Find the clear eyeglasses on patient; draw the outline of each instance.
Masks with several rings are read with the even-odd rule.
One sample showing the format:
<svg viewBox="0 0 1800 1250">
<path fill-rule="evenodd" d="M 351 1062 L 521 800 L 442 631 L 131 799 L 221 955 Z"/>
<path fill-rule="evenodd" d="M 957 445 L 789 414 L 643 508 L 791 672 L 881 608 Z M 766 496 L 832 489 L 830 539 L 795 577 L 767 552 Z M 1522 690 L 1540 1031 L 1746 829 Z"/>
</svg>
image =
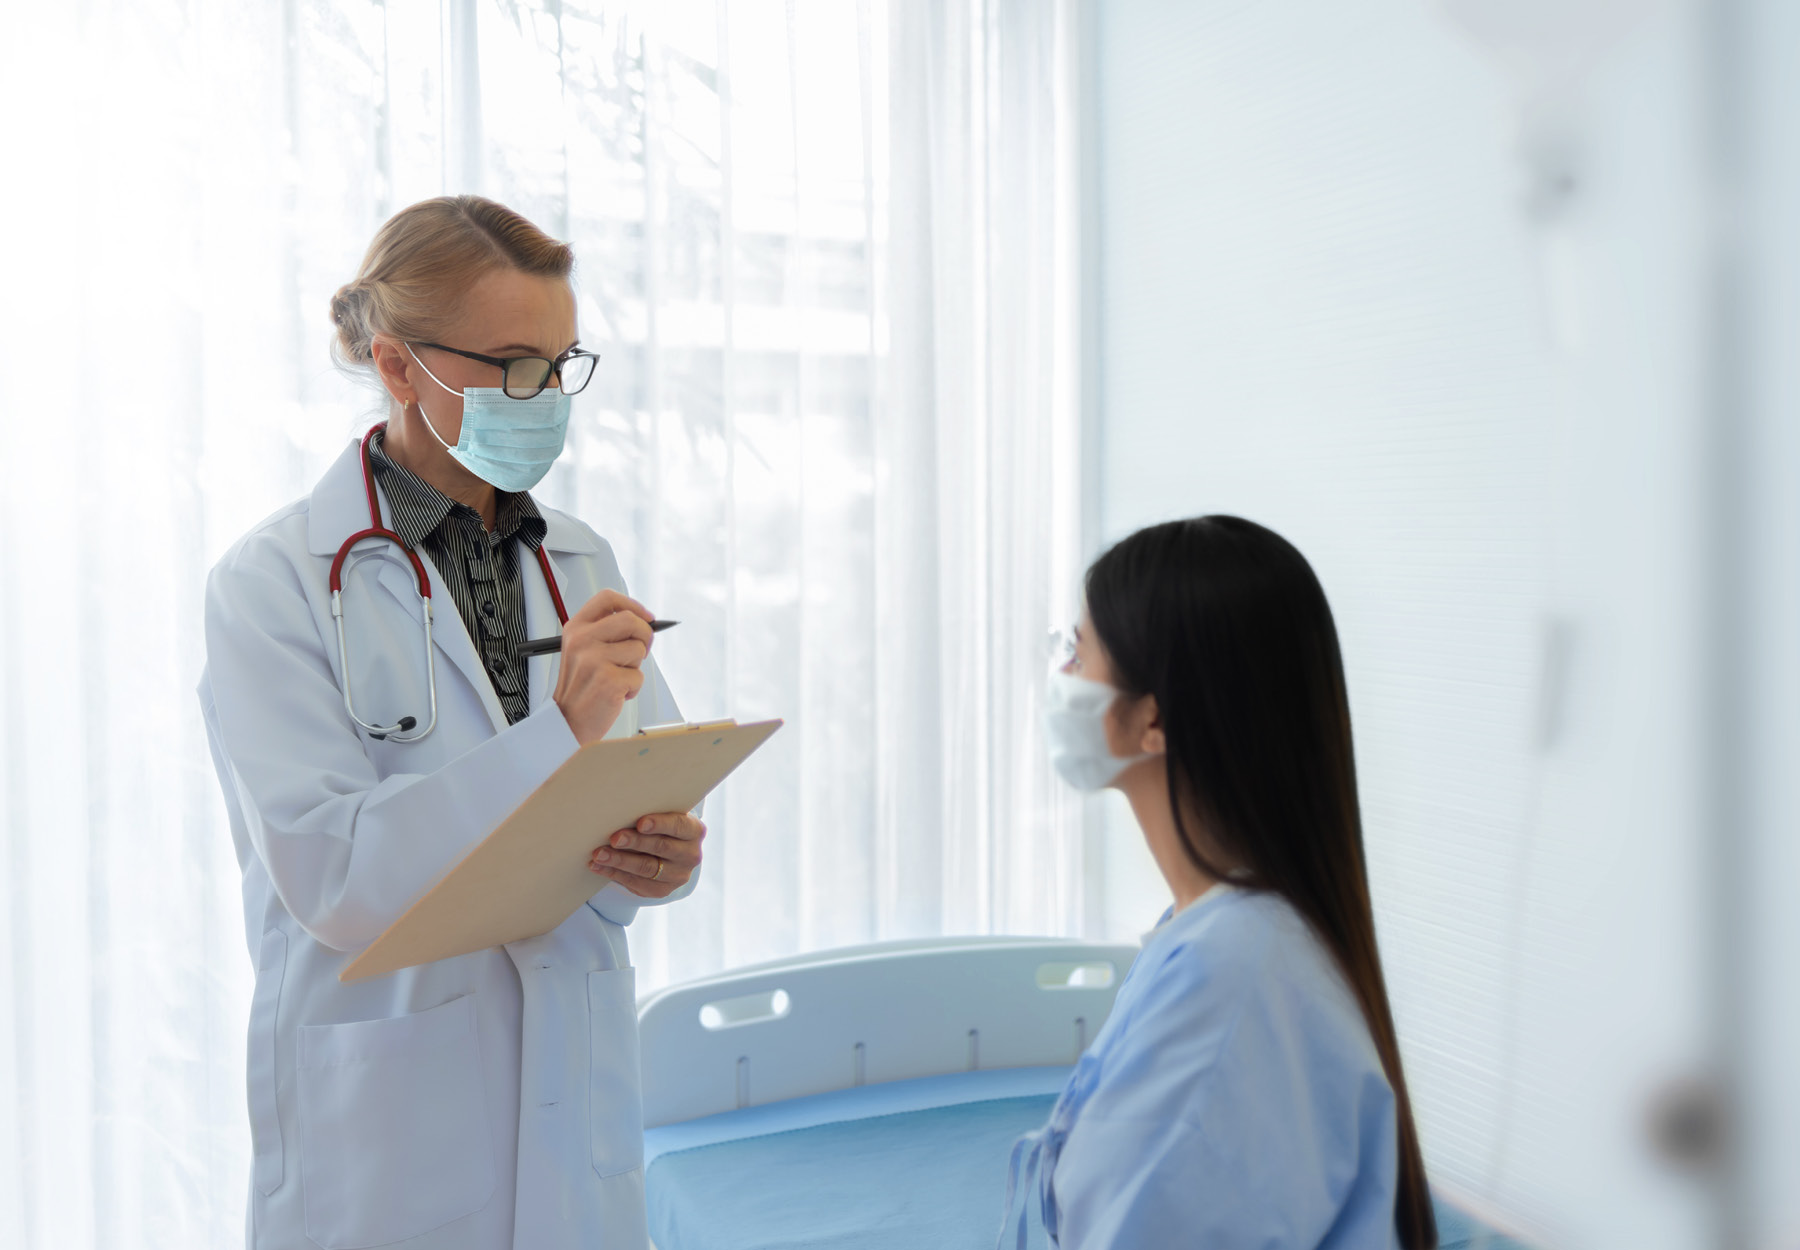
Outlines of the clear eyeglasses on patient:
<svg viewBox="0 0 1800 1250">
<path fill-rule="evenodd" d="M 564 394 L 573 395 L 581 392 L 592 378 L 599 355 L 574 347 L 552 360 L 540 356 L 497 357 L 421 341 L 410 346 L 445 352 L 500 368 L 502 372 L 502 389 L 509 398 L 523 400 L 533 398 L 554 383 Z"/>
</svg>

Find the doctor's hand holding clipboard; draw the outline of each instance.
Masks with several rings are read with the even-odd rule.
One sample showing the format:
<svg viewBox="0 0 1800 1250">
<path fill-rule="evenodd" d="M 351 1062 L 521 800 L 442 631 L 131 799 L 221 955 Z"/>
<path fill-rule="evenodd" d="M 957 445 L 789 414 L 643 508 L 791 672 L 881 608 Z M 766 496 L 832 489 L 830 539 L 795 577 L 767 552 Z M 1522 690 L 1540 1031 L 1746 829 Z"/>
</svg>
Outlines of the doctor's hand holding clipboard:
<svg viewBox="0 0 1800 1250">
<path fill-rule="evenodd" d="M 598 358 L 578 345 L 570 249 L 498 203 L 467 195 L 417 203 L 381 226 L 356 276 L 331 301 L 339 361 L 384 389 L 387 419 L 350 444 L 307 496 L 276 511 L 229 548 L 208 577 L 201 704 L 243 877 L 246 940 L 256 977 L 248 1030 L 247 1083 L 252 1149 L 248 1243 L 259 1250 L 341 1250 L 392 1245 L 414 1250 L 646 1250 L 634 979 L 625 932 L 640 907 L 679 900 L 693 889 L 705 826 L 690 812 L 648 812 L 630 829 L 593 829 L 593 895 L 545 934 L 346 983 L 343 970 L 586 744 L 683 719 L 652 657 L 652 613 L 629 595 L 609 545 L 581 520 L 538 503 L 530 494 L 563 449 L 571 396 L 588 383 Z"/>
</svg>

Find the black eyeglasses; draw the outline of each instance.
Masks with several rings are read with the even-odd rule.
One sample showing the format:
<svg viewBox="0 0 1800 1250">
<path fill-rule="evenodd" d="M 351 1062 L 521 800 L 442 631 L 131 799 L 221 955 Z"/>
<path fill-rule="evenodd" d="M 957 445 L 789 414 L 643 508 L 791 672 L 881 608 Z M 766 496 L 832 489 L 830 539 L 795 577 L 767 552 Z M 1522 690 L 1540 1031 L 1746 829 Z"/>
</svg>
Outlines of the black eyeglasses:
<svg viewBox="0 0 1800 1250">
<path fill-rule="evenodd" d="M 457 349 L 434 343 L 420 342 L 411 345 L 417 348 L 430 348 L 500 368 L 503 372 L 502 388 L 507 397 L 523 400 L 536 396 L 554 381 L 565 395 L 578 394 L 590 381 L 599 358 L 597 354 L 573 347 L 552 360 L 540 356 L 496 357 Z"/>
</svg>

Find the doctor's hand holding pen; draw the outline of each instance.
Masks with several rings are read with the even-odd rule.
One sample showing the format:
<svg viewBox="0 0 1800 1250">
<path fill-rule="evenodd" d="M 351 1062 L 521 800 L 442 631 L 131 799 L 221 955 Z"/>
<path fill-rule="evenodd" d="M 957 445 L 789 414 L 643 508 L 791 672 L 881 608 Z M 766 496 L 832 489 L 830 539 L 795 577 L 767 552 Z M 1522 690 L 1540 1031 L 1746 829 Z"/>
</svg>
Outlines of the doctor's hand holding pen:
<svg viewBox="0 0 1800 1250">
<path fill-rule="evenodd" d="M 627 701 L 636 697 L 643 685 L 642 665 L 653 639 L 653 614 L 638 601 L 616 591 L 605 590 L 592 597 L 569 619 L 562 632 L 561 665 L 554 698 L 580 745 L 601 740 L 614 724 Z M 634 828 L 618 830 L 592 854 L 590 869 L 642 897 L 665 898 L 688 881 L 699 864 L 706 825 L 690 813 L 659 813 L 642 816 Z"/>
</svg>

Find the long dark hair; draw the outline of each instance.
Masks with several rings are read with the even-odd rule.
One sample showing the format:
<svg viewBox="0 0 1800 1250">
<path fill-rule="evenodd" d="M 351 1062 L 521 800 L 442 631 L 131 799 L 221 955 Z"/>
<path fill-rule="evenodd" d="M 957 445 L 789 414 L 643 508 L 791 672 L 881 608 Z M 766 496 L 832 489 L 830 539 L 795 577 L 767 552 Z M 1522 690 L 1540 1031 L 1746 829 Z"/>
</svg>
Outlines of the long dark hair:
<svg viewBox="0 0 1800 1250">
<path fill-rule="evenodd" d="M 1130 696 L 1154 695 L 1166 741 L 1170 799 L 1186 854 L 1207 875 L 1250 888 L 1278 893 L 1302 915 L 1335 958 L 1360 1006 L 1397 1102 L 1399 1162 L 1395 1217 L 1400 1244 L 1408 1250 L 1432 1250 L 1437 1232 L 1375 937 L 1365 862 L 1346 688 L 1336 630 L 1323 590 L 1304 556 L 1278 534 L 1239 517 L 1214 515 L 1156 525 L 1133 534 L 1102 555 L 1086 574 L 1086 602 L 1097 640 L 1110 660 L 1115 685 Z M 1190 828 L 1183 811 L 1199 816 L 1200 829 Z"/>
</svg>

